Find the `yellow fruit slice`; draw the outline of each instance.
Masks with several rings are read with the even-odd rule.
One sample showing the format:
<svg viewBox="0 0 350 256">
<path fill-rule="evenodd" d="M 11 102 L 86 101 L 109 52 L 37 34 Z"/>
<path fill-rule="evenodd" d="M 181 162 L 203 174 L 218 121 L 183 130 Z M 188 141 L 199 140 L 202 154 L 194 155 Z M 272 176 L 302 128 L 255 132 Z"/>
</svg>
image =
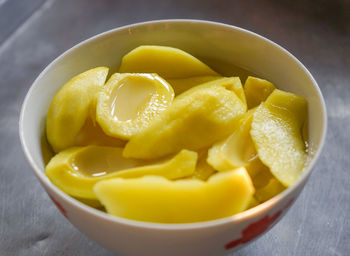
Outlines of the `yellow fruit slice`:
<svg viewBox="0 0 350 256">
<path fill-rule="evenodd" d="M 307 103 L 305 99 L 292 93 L 285 92 L 275 89 L 265 102 L 258 107 L 254 113 L 253 118 L 251 132 L 252 139 L 256 147 L 259 157 L 264 164 L 269 167 L 271 172 L 284 186 L 288 187 L 294 184 L 301 175 L 307 156 L 304 143 L 301 134 L 301 128 L 305 120 L 307 113 Z"/>
<path fill-rule="evenodd" d="M 155 74 L 125 74 L 115 73 L 108 81 L 98 97 L 97 108 L 97 121 L 100 125 L 105 133 L 111 136 L 119 138 L 128 139 L 137 134 L 147 127 L 152 120 L 169 107 L 173 100 L 174 94 L 172 87 L 162 78 Z"/>
<path fill-rule="evenodd" d="M 83 127 L 79 132 L 76 137 L 73 144 L 75 146 L 84 146 L 93 145 L 106 146 L 121 147 L 125 146 L 126 142 L 126 141 L 113 137 L 106 135 L 101 128 L 97 122 L 93 122 L 90 117 L 88 118 Z"/>
<path fill-rule="evenodd" d="M 46 168 L 46 174 L 55 185 L 68 194 L 76 197 L 90 199 L 97 199 L 92 189 L 98 181 L 117 177 L 130 178 L 140 177 L 146 175 L 159 175 L 171 179 L 176 179 L 186 177 L 192 175 L 195 169 L 197 158 L 197 153 L 187 150 L 183 150 L 173 157 L 160 160 L 156 162 L 148 162 L 122 158 L 122 148 L 112 147 L 89 146 L 87 147 L 75 147 L 62 151 L 52 158 Z"/>
<path fill-rule="evenodd" d="M 254 207 L 258 205 L 259 205 L 260 202 L 253 196 L 252 196 L 249 202 L 247 209 L 249 209 Z"/>
<path fill-rule="evenodd" d="M 253 161 L 252 160 L 246 168 L 252 180 L 253 184 L 255 188 L 254 200 L 257 202 L 263 202 L 268 200 L 273 197 L 282 192 L 285 188 L 271 173 L 268 167 L 264 165 L 257 156 Z"/>
<path fill-rule="evenodd" d="M 94 190 L 97 196 L 106 209 L 108 213 L 121 217 L 142 221 L 166 223 L 183 223 L 205 221 L 221 218 L 233 215 L 246 209 L 254 191 L 251 181 L 248 174 L 244 168 L 240 168 L 235 170 L 219 173 L 212 176 L 206 182 L 195 179 L 187 180 L 170 181 L 161 177 L 147 176 L 137 179 L 125 179 L 119 178 L 102 181 L 96 184 Z"/>
<path fill-rule="evenodd" d="M 196 76 L 217 76 L 218 74 L 205 64 L 191 55 L 179 49 L 171 47 L 161 46 L 152 46 L 146 45 L 138 47 L 131 51 L 123 57 L 119 71 L 121 73 L 156 73 L 165 79 L 186 78 Z"/>
<path fill-rule="evenodd" d="M 130 157 L 142 159 L 149 159 L 161 157 L 178 151 L 184 148 L 196 151 L 197 150 L 208 147 L 214 142 L 227 136 L 233 131 L 238 119 L 246 110 L 246 105 L 236 93 L 239 89 L 239 78 L 226 79 L 225 78 L 194 87 L 175 98 L 172 105 L 166 110 L 144 130 L 137 135 L 131 138 L 126 145 L 123 153 L 125 157 Z M 241 85 L 240 89 L 243 90 Z"/>
<path fill-rule="evenodd" d="M 198 152 L 198 159 L 196 168 L 193 175 L 193 178 L 199 179 L 205 181 L 216 172 L 207 162 L 208 150 L 203 150 L 200 152 Z"/>
<path fill-rule="evenodd" d="M 228 138 L 218 142 L 209 149 L 207 162 L 216 170 L 221 171 L 225 171 L 242 166 L 247 166 L 250 162 L 257 154 L 255 148 L 254 144 L 252 141 L 250 133 L 251 125 L 252 120 L 254 111 L 250 110 L 243 115 L 240 119 L 236 129 Z"/>
<path fill-rule="evenodd" d="M 270 172 L 269 168 L 264 165 L 261 161 L 257 155 L 249 164 L 245 167 L 253 181 L 254 186 L 257 187 L 257 185 L 255 181 L 261 179 L 259 176 L 263 177 L 261 178 L 269 180 L 272 175 Z"/>
<path fill-rule="evenodd" d="M 271 178 L 266 185 L 260 188 L 256 189 L 254 196 L 259 202 L 264 202 L 279 194 L 280 193 L 285 190 L 285 187 L 275 178 Z"/>
<path fill-rule="evenodd" d="M 221 76 L 198 76 L 196 77 L 185 78 L 173 79 L 168 79 L 167 81 L 173 88 L 176 96 L 187 90 L 190 89 L 195 86 L 208 82 L 222 78 Z"/>
<path fill-rule="evenodd" d="M 88 117 L 91 115 L 93 116 L 95 100 L 96 95 L 104 84 L 108 73 L 108 68 L 104 67 L 99 67 L 87 71 L 76 76 L 67 82 L 56 94 L 53 99 L 47 115 L 46 124 L 46 131 L 48 140 L 55 152 L 57 152 L 73 145 L 76 136 L 84 125 Z"/>
<path fill-rule="evenodd" d="M 248 109 L 254 108 L 267 99 L 267 98 L 272 92 L 276 87 L 270 82 L 266 80 L 262 79 L 256 77 L 248 76 L 244 86 L 244 89 L 247 101 Z"/>
</svg>

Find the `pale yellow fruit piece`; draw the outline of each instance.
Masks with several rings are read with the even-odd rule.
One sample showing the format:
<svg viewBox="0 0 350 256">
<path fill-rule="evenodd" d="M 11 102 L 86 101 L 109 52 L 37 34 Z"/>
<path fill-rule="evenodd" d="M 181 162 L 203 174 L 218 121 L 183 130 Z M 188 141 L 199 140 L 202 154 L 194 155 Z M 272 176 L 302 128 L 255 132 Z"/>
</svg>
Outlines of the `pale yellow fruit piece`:
<svg viewBox="0 0 350 256">
<path fill-rule="evenodd" d="M 167 81 L 173 88 L 176 96 L 187 90 L 190 89 L 195 86 L 208 82 L 222 78 L 221 76 L 198 76 L 196 77 L 183 78 L 175 79 L 168 79 Z"/>
<path fill-rule="evenodd" d="M 284 186 L 288 187 L 292 185 L 298 180 L 302 173 L 307 156 L 304 143 L 301 134 L 301 128 L 305 121 L 307 113 L 307 103 L 305 99 L 292 93 L 285 92 L 275 89 L 265 102 L 260 105 L 255 111 L 253 117 L 251 132 L 252 139 L 256 147 L 260 160 L 269 168 L 271 172 Z"/>
<path fill-rule="evenodd" d="M 259 163 L 254 164 L 256 169 L 257 168 L 259 169 L 254 171 L 256 172 L 255 176 L 250 175 L 251 178 L 255 188 L 258 189 L 265 187 L 269 182 L 270 180 L 274 178 L 274 177 L 267 166 L 266 166 L 259 160 L 257 161 L 261 164 L 257 164 Z M 246 168 L 249 174 L 252 172 L 252 166 L 250 165 Z"/>
<path fill-rule="evenodd" d="M 116 177 L 131 178 L 135 178 L 147 175 L 159 175 L 169 179 L 176 179 L 186 177 L 192 175 L 195 169 L 198 153 L 186 150 L 182 150 L 175 156 L 153 162 L 149 162 L 127 159 L 122 156 L 122 148 L 113 147 L 91 146 L 86 147 L 75 147 L 62 151 L 52 158 L 46 168 L 46 174 L 55 185 L 68 194 L 76 197 L 88 199 L 97 199 L 92 189 L 95 184 L 99 181 Z"/>
<path fill-rule="evenodd" d="M 169 107 L 173 100 L 174 94 L 172 87 L 162 78 L 155 74 L 125 74 L 115 73 L 108 81 L 99 95 L 97 103 L 97 120 L 104 132 L 110 136 L 119 138 L 128 139 L 139 133 L 149 125 L 152 120 Z"/>
<path fill-rule="evenodd" d="M 125 146 L 126 142 L 126 141 L 113 137 L 106 135 L 103 131 L 98 123 L 91 120 L 91 118 L 88 118 L 83 127 L 79 132 L 76 137 L 74 141 L 74 146 L 84 146 L 93 145 L 106 146 L 121 147 Z"/>
<path fill-rule="evenodd" d="M 273 177 L 271 173 L 270 172 L 269 168 L 262 163 L 258 156 L 257 156 L 245 167 L 253 181 L 254 185 L 255 187 L 256 185 L 256 183 L 254 181 L 257 179 L 262 179 L 258 176 L 261 176 L 263 180 L 267 178 L 268 181 L 271 177 Z"/>
<path fill-rule="evenodd" d="M 207 179 L 215 173 L 216 173 L 216 170 L 211 166 L 207 163 L 208 150 L 207 149 L 199 151 L 198 154 L 198 159 L 195 171 L 194 170 L 193 178 L 194 178 L 206 181 Z"/>
<path fill-rule="evenodd" d="M 88 117 L 93 115 L 95 104 L 96 95 L 104 84 L 108 73 L 108 68 L 104 67 L 98 67 L 79 74 L 70 80 L 57 92 L 52 101 L 47 115 L 46 124 L 46 131 L 48 140 L 54 151 L 58 152 L 73 145 L 76 137 L 79 132 L 84 125 Z"/>
<path fill-rule="evenodd" d="M 218 74 L 205 64 L 196 58 L 182 50 L 171 47 L 161 46 L 143 45 L 145 46 L 140 46 L 131 51 L 123 57 L 119 71 L 121 73 L 156 73 L 165 79 L 186 78 L 196 76 L 217 76 Z"/>
<path fill-rule="evenodd" d="M 248 109 L 254 108 L 267 99 L 267 98 L 273 91 L 273 90 L 277 88 L 270 82 L 266 80 L 262 79 L 256 77 L 248 76 L 244 85 L 244 89 L 247 101 Z"/>
<path fill-rule="evenodd" d="M 99 182 L 95 185 L 94 190 L 97 196 L 106 209 L 108 213 L 117 216 L 142 221 L 166 223 L 184 223 L 206 221 L 230 216 L 240 212 L 246 209 L 253 193 L 254 189 L 249 176 L 244 168 L 240 168 L 235 170 L 214 174 L 205 182 L 200 180 L 194 179 L 171 181 L 161 177 L 147 176 L 137 179 L 127 179 L 117 178 Z"/>
<path fill-rule="evenodd" d="M 266 185 L 260 188 L 256 189 L 254 196 L 258 201 L 263 202 L 264 202 L 279 194 L 280 193 L 285 190 L 285 187 L 275 178 L 271 178 Z"/>
<path fill-rule="evenodd" d="M 250 110 L 243 115 L 239 120 L 237 127 L 231 135 L 227 138 L 223 140 L 216 143 L 209 149 L 207 162 L 216 170 L 220 171 L 224 171 L 228 170 L 242 166 L 247 166 L 250 162 L 257 154 L 255 148 L 254 144 L 252 141 L 250 133 L 252 119 L 254 110 Z"/>
<path fill-rule="evenodd" d="M 253 198 L 259 202 L 263 202 L 268 200 L 273 197 L 282 192 L 285 188 L 271 173 L 268 167 L 264 165 L 258 157 L 251 161 L 250 163 L 246 168 L 252 180 L 254 186 L 256 190 Z"/>
<path fill-rule="evenodd" d="M 131 138 L 126 145 L 123 153 L 125 157 L 130 157 L 144 159 L 149 159 L 156 158 L 177 152 L 183 148 L 189 149 L 195 151 L 200 149 L 209 147 L 214 142 L 227 136 L 233 131 L 238 119 L 246 110 L 246 106 L 235 92 L 236 88 L 239 84 L 239 78 L 230 79 L 222 79 L 197 86 L 187 91 L 176 97 L 171 106 L 166 110 L 145 129 L 137 135 Z"/>
<path fill-rule="evenodd" d="M 247 209 L 249 209 L 254 207 L 258 205 L 259 205 L 260 202 L 253 196 L 252 196 L 249 202 Z"/>
</svg>

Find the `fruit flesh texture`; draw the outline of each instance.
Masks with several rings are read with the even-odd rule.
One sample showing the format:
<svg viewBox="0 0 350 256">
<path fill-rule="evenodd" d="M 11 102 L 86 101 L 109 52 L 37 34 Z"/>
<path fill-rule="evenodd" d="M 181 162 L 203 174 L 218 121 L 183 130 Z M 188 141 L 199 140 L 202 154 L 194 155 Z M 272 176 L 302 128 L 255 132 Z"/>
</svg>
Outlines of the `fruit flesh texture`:
<svg viewBox="0 0 350 256">
<path fill-rule="evenodd" d="M 215 169 L 219 171 L 225 171 L 242 166 L 247 166 L 251 160 L 256 156 L 256 152 L 255 147 L 251 139 L 250 132 L 252 119 L 254 110 L 250 110 L 243 115 L 239 120 L 236 128 L 232 134 L 227 138 L 214 144 L 209 150 L 207 162 Z"/>
<path fill-rule="evenodd" d="M 201 84 L 215 80 L 222 78 L 221 76 L 198 76 L 194 77 L 185 78 L 173 79 L 169 79 L 167 80 L 168 82 L 173 88 L 176 96 L 186 91 L 191 88 Z"/>
<path fill-rule="evenodd" d="M 195 171 L 194 170 L 193 178 L 199 179 L 205 181 L 217 171 L 211 166 L 207 163 L 208 149 L 203 149 L 198 152 L 198 159 Z"/>
<path fill-rule="evenodd" d="M 249 174 L 256 189 L 254 196 L 250 197 L 248 208 L 253 207 L 261 202 L 265 201 L 276 195 L 286 188 L 272 175 L 269 169 L 260 161 L 259 157 L 256 157 L 245 166 Z M 244 93 L 238 82 L 234 83 L 236 85 L 224 86 L 234 92 L 243 104 L 248 104 L 249 108 L 256 106 L 266 99 L 275 88 L 272 84 L 265 80 L 252 77 L 248 77 L 244 87 Z M 112 138 L 104 133 L 95 121 L 95 113 L 92 111 L 96 102 L 93 101 L 89 111 L 88 118 L 84 125 L 75 137 L 72 145 L 86 145 L 90 144 L 99 145 L 123 146 L 125 142 L 116 138 Z M 215 72 L 215 75 L 211 74 L 207 74 L 194 77 L 167 78 L 167 81 L 174 86 L 176 95 L 182 94 L 186 95 L 188 92 L 183 92 L 204 82 L 215 80 L 221 81 Z M 186 181 L 187 177 L 192 177 L 192 180 L 202 180 L 204 181 L 213 176 L 216 172 L 206 161 L 206 152 L 205 148 L 199 151 L 199 158 L 194 172 L 189 176 L 184 177 L 182 181 Z M 93 207 L 101 207 L 95 196 L 92 198 L 82 198 L 80 193 L 78 200 L 82 200 Z M 307 125 L 303 118 L 297 118 L 296 123 L 303 123 L 303 139 L 307 138 Z M 134 64 L 142 66 L 142 59 L 146 56 L 141 52 L 140 56 L 137 53 Z M 154 172 L 154 166 L 149 169 L 143 167 L 142 173 Z M 270 99 L 274 106 L 285 100 L 278 100 L 278 97 L 273 100 Z M 185 56 L 180 56 L 180 60 L 183 57 L 190 63 L 192 61 Z M 164 58 L 168 58 L 172 54 L 178 54 L 173 52 Z M 141 165 L 145 165 L 146 161 L 140 161 Z M 152 68 L 160 68 L 155 65 L 151 64 Z M 197 65 L 195 60 L 191 65 Z M 127 161 L 133 161 L 138 162 L 129 158 Z M 289 107 L 293 108 L 293 104 L 289 104 Z M 230 170 L 227 166 L 223 170 Z M 130 173 L 130 169 L 123 173 Z M 131 178 L 135 177 L 135 174 L 128 177 Z M 136 172 L 136 177 L 140 174 Z M 167 72 L 170 70 L 162 69 Z M 232 79 L 230 78 L 222 78 L 225 79 Z M 184 97 L 182 95 L 178 98 Z M 302 111 L 304 109 L 298 108 Z M 168 74 L 171 74 L 171 70 Z"/>
<path fill-rule="evenodd" d="M 126 143 L 126 141 L 106 135 L 103 131 L 98 123 L 91 120 L 93 119 L 89 118 L 87 119 L 83 127 L 77 135 L 74 142 L 74 146 L 86 146 L 91 145 L 106 146 L 123 147 Z"/>
<path fill-rule="evenodd" d="M 305 99 L 292 93 L 285 92 L 275 89 L 273 93 L 269 96 L 267 100 L 258 107 L 254 113 L 252 124 L 251 135 L 260 159 L 271 171 L 275 178 L 281 182 L 284 186 L 288 187 L 294 184 L 300 178 L 307 156 L 305 149 L 305 145 L 301 135 L 301 129 L 306 119 L 307 107 L 307 103 Z"/>
<path fill-rule="evenodd" d="M 273 91 L 273 90 L 277 88 L 270 82 L 266 80 L 262 79 L 256 77 L 248 76 L 244 85 L 244 89 L 247 101 L 248 110 L 257 106 L 262 102 L 266 100 L 267 98 Z"/>
<path fill-rule="evenodd" d="M 255 190 L 256 188 L 252 201 L 261 203 L 268 200 L 283 191 L 285 188 L 271 173 L 268 167 L 264 165 L 261 161 L 257 155 L 256 158 L 251 161 L 246 167 L 247 171 L 251 177 Z"/>
<path fill-rule="evenodd" d="M 142 131 L 155 118 L 162 112 L 168 108 L 172 102 L 174 97 L 174 93 L 172 87 L 162 78 L 155 74 L 125 74 L 115 73 L 108 81 L 98 97 L 97 106 L 97 120 L 104 132 L 110 136 L 124 139 L 128 139 Z"/>
<path fill-rule="evenodd" d="M 46 174 L 50 180 L 66 193 L 76 197 L 88 199 L 97 199 L 92 189 L 98 181 L 117 177 L 130 178 L 134 178 L 141 177 L 145 175 L 157 175 L 165 177 L 169 179 L 176 179 L 191 176 L 194 172 L 198 153 L 186 150 L 182 150 L 176 155 L 172 157 L 151 162 L 142 161 L 131 159 L 126 159 L 122 157 L 122 148 L 94 146 L 87 147 L 75 147 L 62 151 L 54 157 L 50 161 L 46 168 Z"/>
<path fill-rule="evenodd" d="M 244 168 L 240 168 L 231 171 L 215 174 L 209 178 L 207 182 L 194 179 L 186 180 L 170 181 L 162 177 L 148 176 L 138 179 L 124 179 L 118 178 L 99 182 L 95 185 L 94 190 L 97 196 L 110 214 L 126 218 L 143 221 L 166 223 L 183 223 L 203 221 L 226 217 L 245 210 L 254 191 L 249 176 Z"/>
<path fill-rule="evenodd" d="M 92 110 L 94 107 L 96 94 L 103 86 L 108 73 L 108 68 L 102 67 L 98 67 L 79 74 L 67 82 L 56 94 L 53 99 L 48 112 L 46 122 L 46 131 L 48 140 L 54 151 L 57 152 L 74 145 L 75 138 L 85 123 L 89 116 L 94 116 Z"/>
<path fill-rule="evenodd" d="M 196 76 L 217 76 L 218 74 L 205 64 L 189 54 L 179 49 L 165 46 L 140 46 L 131 51 L 123 57 L 119 71 L 121 73 L 156 73 L 165 79 L 169 79 L 186 78 Z"/>
<path fill-rule="evenodd" d="M 165 111 L 142 132 L 131 138 L 125 147 L 123 154 L 126 157 L 130 157 L 142 159 L 150 159 L 164 156 L 178 151 L 184 148 L 195 151 L 209 146 L 214 142 L 225 137 L 231 133 L 237 123 L 237 119 L 246 111 L 246 104 L 241 99 L 244 95 L 243 90 L 239 78 L 225 78 L 197 86 L 187 91 L 176 97 L 171 106 Z"/>
</svg>

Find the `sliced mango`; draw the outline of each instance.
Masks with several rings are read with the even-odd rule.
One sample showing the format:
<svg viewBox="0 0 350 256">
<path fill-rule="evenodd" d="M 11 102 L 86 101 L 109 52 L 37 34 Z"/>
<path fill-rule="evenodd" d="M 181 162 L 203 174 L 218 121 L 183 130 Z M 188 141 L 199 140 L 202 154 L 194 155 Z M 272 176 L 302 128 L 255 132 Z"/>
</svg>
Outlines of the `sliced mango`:
<svg viewBox="0 0 350 256">
<path fill-rule="evenodd" d="M 173 100 L 174 94 L 172 87 L 162 78 L 155 74 L 125 74 L 115 73 L 108 81 L 98 97 L 97 106 L 97 121 L 100 125 L 105 133 L 111 136 L 124 139 L 128 139 L 137 134 L 147 127 L 152 120 L 169 107 Z"/>
<path fill-rule="evenodd" d="M 56 94 L 53 99 L 48 112 L 46 122 L 46 131 L 48 140 L 54 151 L 58 152 L 73 145 L 76 136 L 84 125 L 89 116 L 94 116 L 95 97 L 104 84 L 108 73 L 108 68 L 104 67 L 98 67 L 79 74 L 67 82 Z"/>
<path fill-rule="evenodd" d="M 255 188 L 255 192 L 253 201 L 262 202 L 266 201 L 275 196 L 284 190 L 285 188 L 271 173 L 268 167 L 264 165 L 257 156 L 253 161 L 252 160 L 246 168 L 252 180 L 253 184 Z"/>
<path fill-rule="evenodd" d="M 267 99 L 267 98 L 272 92 L 272 91 L 277 88 L 270 82 L 266 80 L 262 79 L 256 77 L 248 76 L 244 85 L 244 89 L 247 101 L 248 109 L 254 108 Z"/>
<path fill-rule="evenodd" d="M 83 127 L 79 132 L 75 138 L 73 145 L 76 146 L 82 146 L 95 145 L 104 146 L 123 147 L 126 143 L 126 141 L 113 137 L 106 135 L 101 128 L 97 122 L 93 122 L 90 117 L 85 123 Z"/>
<path fill-rule="evenodd" d="M 252 119 L 254 111 L 250 110 L 243 115 L 240 119 L 236 129 L 228 138 L 218 142 L 209 149 L 207 162 L 215 169 L 219 171 L 224 171 L 228 170 L 242 166 L 247 166 L 250 162 L 257 154 L 255 148 L 253 141 L 252 143 L 250 132 Z"/>
<path fill-rule="evenodd" d="M 253 118 L 251 132 L 252 139 L 256 147 L 260 159 L 270 170 L 274 177 L 281 182 L 284 186 L 288 187 L 292 185 L 298 180 L 302 173 L 307 156 L 304 143 L 301 134 L 301 128 L 305 121 L 307 113 L 307 103 L 305 99 L 292 93 L 285 92 L 275 89 L 265 102 L 260 105 L 254 113 Z"/>
<path fill-rule="evenodd" d="M 266 185 L 260 188 L 256 189 L 254 196 L 259 202 L 264 202 L 279 194 L 280 193 L 285 190 L 285 187 L 275 178 L 271 178 Z"/>
<path fill-rule="evenodd" d="M 166 79 L 186 78 L 196 76 L 217 76 L 218 74 L 205 64 L 191 55 L 179 49 L 171 47 L 145 45 L 136 48 L 125 55 L 122 59 L 121 65 L 119 69 L 119 73 L 156 73 Z"/>
<path fill-rule="evenodd" d="M 187 150 L 183 150 L 173 157 L 157 161 L 152 163 L 130 159 L 126 159 L 122 157 L 122 148 L 112 147 L 90 146 L 86 147 L 75 147 L 62 151 L 52 158 L 46 168 L 46 174 L 55 185 L 68 194 L 76 197 L 88 199 L 97 199 L 92 189 L 95 184 L 100 180 L 118 177 L 129 178 L 134 178 L 146 175 L 159 175 L 171 179 L 176 179 L 186 177 L 192 175 L 195 169 L 197 158 L 197 153 Z"/>
<path fill-rule="evenodd" d="M 198 76 L 196 77 L 183 78 L 175 79 L 168 79 L 167 81 L 173 88 L 176 96 L 187 90 L 190 89 L 195 86 L 208 82 L 222 78 L 221 76 Z"/>
<path fill-rule="evenodd" d="M 212 175 L 217 171 L 211 166 L 207 163 L 208 150 L 203 150 L 199 152 L 198 153 L 198 159 L 195 171 L 194 170 L 193 178 L 199 179 L 205 181 Z"/>
<path fill-rule="evenodd" d="M 171 106 L 166 110 L 144 130 L 132 138 L 126 145 L 123 153 L 125 157 L 130 157 L 142 159 L 149 159 L 161 157 L 178 151 L 184 148 L 196 151 L 209 146 L 216 141 L 227 136 L 233 131 L 238 119 L 246 110 L 246 105 L 236 93 L 240 88 L 243 91 L 239 78 L 225 78 L 197 86 L 187 91 L 176 97 Z"/>
<path fill-rule="evenodd" d="M 95 185 L 94 190 L 97 196 L 106 209 L 108 213 L 117 216 L 142 221 L 166 223 L 183 223 L 205 221 L 221 218 L 233 215 L 246 209 L 253 193 L 254 189 L 249 176 L 244 168 L 240 168 L 235 170 L 219 173 L 212 176 L 206 182 L 195 179 L 187 180 L 170 181 L 162 177 L 151 176 L 147 176 L 137 179 L 125 179 L 119 178 L 100 181 Z"/>
<path fill-rule="evenodd" d="M 261 161 L 257 155 L 252 161 L 251 160 L 247 166 L 245 166 L 245 167 L 253 181 L 255 187 L 257 185 L 254 183 L 255 177 L 257 177 L 260 173 L 263 176 L 267 175 L 269 180 L 270 177 L 273 177 L 270 172 L 268 167 L 265 166 Z"/>
<path fill-rule="evenodd" d="M 259 205 L 260 202 L 253 196 L 252 196 L 249 202 L 247 209 L 249 209 L 254 207 L 258 205 Z"/>
</svg>

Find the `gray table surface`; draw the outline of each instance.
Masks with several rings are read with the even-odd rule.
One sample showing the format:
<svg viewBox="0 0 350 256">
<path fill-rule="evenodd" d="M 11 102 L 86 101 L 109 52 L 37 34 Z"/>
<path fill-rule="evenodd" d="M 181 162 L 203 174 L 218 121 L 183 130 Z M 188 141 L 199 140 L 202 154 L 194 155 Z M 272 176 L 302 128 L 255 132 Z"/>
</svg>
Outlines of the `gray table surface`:
<svg viewBox="0 0 350 256">
<path fill-rule="evenodd" d="M 96 34 L 119 26 L 147 20 L 175 18 L 191 18 L 218 21 L 242 27 L 258 33 L 278 43 L 290 51 L 306 65 L 317 80 L 325 98 L 328 110 L 329 126 L 325 148 L 312 176 L 301 195 L 286 216 L 270 232 L 233 255 L 350 255 L 350 139 L 350 2 L 346 0 L 328 1 L 324 0 L 312 1 L 279 1 L 275 0 L 243 1 L 140 0 L 136 1 L 52 0 L 0 0 L 0 110 L 0 209 L 0 256 L 15 255 L 114 255 L 86 237 L 75 228 L 63 217 L 52 203 L 34 176 L 22 152 L 18 135 L 18 122 L 20 107 L 25 95 L 31 84 L 44 67 L 60 54 L 77 43 Z"/>
</svg>

